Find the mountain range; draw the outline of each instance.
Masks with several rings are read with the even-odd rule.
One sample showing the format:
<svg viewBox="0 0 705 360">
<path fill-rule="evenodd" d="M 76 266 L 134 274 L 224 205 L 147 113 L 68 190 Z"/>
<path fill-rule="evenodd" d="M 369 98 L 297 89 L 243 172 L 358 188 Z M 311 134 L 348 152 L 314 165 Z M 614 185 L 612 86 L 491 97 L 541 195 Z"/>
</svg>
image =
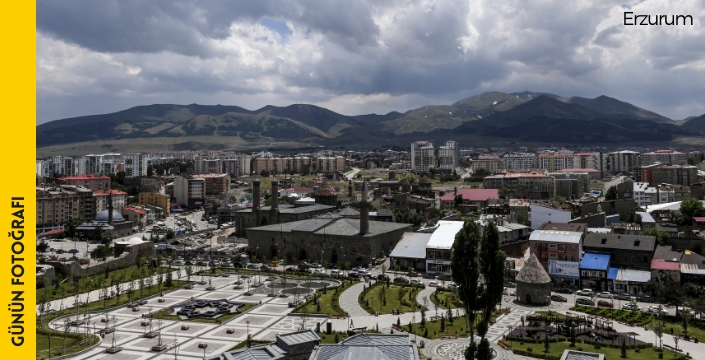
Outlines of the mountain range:
<svg viewBox="0 0 705 360">
<path fill-rule="evenodd" d="M 705 115 L 677 121 L 622 101 L 605 96 L 590 99 L 577 97 L 567 98 L 552 94 L 527 92 L 517 93 L 487 92 L 458 101 L 450 105 L 429 105 L 402 113 L 375 114 L 346 116 L 315 105 L 297 104 L 284 107 L 266 106 L 255 111 L 236 106 L 184 105 L 162 104 L 139 106 L 111 114 L 85 116 L 52 121 L 37 126 L 37 140 L 38 154 L 77 154 L 102 151 L 137 151 L 201 149 L 226 149 L 239 150 L 263 148 L 303 148 L 339 145 L 364 147 L 377 144 L 402 145 L 418 139 L 441 141 L 453 139 L 464 144 L 483 142 L 508 142 L 578 144 L 617 144 L 623 142 L 669 142 L 681 137 L 701 137 L 705 130 Z"/>
</svg>

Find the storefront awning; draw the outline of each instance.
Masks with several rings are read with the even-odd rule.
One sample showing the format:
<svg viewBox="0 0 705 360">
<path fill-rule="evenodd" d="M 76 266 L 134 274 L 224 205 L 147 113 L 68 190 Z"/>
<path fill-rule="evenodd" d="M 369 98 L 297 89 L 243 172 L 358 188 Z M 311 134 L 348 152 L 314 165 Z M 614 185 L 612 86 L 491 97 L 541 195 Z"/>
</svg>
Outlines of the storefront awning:
<svg viewBox="0 0 705 360">
<path fill-rule="evenodd" d="M 615 267 L 610 267 L 610 268 L 607 275 L 607 279 L 610 280 L 614 280 L 617 278 L 619 270 L 619 268 Z"/>
<path fill-rule="evenodd" d="M 628 269 L 620 269 L 616 279 L 617 281 L 632 282 L 644 283 L 648 282 L 651 278 L 651 272 L 649 271 L 632 269 L 626 268 Z"/>
</svg>

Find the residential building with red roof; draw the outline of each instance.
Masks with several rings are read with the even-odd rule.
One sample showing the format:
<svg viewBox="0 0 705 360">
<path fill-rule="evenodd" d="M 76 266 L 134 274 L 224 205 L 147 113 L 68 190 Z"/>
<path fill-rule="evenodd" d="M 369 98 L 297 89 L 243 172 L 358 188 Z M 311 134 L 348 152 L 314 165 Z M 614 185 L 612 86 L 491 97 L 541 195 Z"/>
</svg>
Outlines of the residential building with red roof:
<svg viewBox="0 0 705 360">
<path fill-rule="evenodd" d="M 97 214 L 104 210 L 108 210 L 108 203 L 109 195 L 112 193 L 113 210 L 120 212 L 125 206 L 127 202 L 127 193 L 122 191 L 116 190 L 112 190 L 108 191 L 94 191 L 93 195 L 94 203 L 95 214 Z"/>
<path fill-rule="evenodd" d="M 447 208 L 455 208 L 455 196 L 460 195 L 463 199 L 463 205 L 477 206 L 478 210 L 487 207 L 489 199 L 499 199 L 499 191 L 496 189 L 460 189 L 455 193 L 450 193 L 445 195 L 440 198 L 441 206 Z"/>
<path fill-rule="evenodd" d="M 106 191 L 111 189 L 111 180 L 109 176 L 103 175 L 79 175 L 77 176 L 72 176 L 60 178 L 59 180 L 63 184 L 71 185 L 82 186 L 91 190 L 95 192 L 98 191 Z"/>
</svg>

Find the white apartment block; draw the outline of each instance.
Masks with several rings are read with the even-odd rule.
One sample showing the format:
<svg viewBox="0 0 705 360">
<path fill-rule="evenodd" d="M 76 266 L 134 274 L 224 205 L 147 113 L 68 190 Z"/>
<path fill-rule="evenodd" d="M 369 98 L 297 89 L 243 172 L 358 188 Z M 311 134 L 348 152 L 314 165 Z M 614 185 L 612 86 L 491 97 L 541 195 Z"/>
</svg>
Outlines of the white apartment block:
<svg viewBox="0 0 705 360">
<path fill-rule="evenodd" d="M 130 177 L 147 176 L 147 172 L 148 164 L 147 155 L 140 153 L 128 153 L 123 155 L 125 176 Z"/>
<path fill-rule="evenodd" d="M 658 203 L 658 193 L 656 187 L 650 187 L 648 183 L 644 182 L 633 182 L 633 198 L 639 207 L 643 207 Z"/>
<path fill-rule="evenodd" d="M 537 168 L 537 157 L 535 153 L 516 153 L 512 154 L 505 154 L 502 159 L 504 169 L 532 169 Z"/>
<path fill-rule="evenodd" d="M 614 174 L 620 173 L 624 173 L 624 174 L 633 172 L 635 167 L 640 166 L 640 158 L 641 154 L 635 151 L 623 150 L 609 153 L 607 157 L 609 165 L 609 169 L 604 169 Z"/>
<path fill-rule="evenodd" d="M 451 140 L 446 142 L 444 146 L 439 147 L 438 156 L 438 168 L 445 170 L 452 170 L 459 166 L 459 144 L 455 141 Z"/>
<path fill-rule="evenodd" d="M 538 154 L 538 165 L 540 169 L 545 169 L 549 172 L 557 172 L 564 169 L 569 169 L 574 168 L 573 163 L 573 153 L 568 151 L 561 152 L 545 152 Z"/>
<path fill-rule="evenodd" d="M 411 144 L 411 150 L 410 154 L 411 162 L 411 167 L 412 171 L 419 172 L 427 172 L 431 168 L 435 167 L 435 153 L 434 148 L 432 143 L 427 141 L 418 141 Z"/>
</svg>

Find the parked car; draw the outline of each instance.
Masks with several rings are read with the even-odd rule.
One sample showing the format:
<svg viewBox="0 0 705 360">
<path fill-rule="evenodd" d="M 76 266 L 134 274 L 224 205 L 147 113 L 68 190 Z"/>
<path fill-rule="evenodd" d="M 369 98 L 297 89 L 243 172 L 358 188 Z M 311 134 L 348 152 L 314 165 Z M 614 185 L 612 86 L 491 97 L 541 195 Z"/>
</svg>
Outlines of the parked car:
<svg viewBox="0 0 705 360">
<path fill-rule="evenodd" d="M 354 272 L 359 272 L 361 270 L 367 270 L 363 267 L 358 267 L 360 266 L 356 267 L 355 267 L 351 269 Z"/>
<path fill-rule="evenodd" d="M 314 274 L 325 274 L 325 270 L 321 268 L 318 268 L 314 270 Z"/>
<path fill-rule="evenodd" d="M 248 264 L 246 268 L 248 269 L 257 270 L 260 268 L 255 264 Z"/>
<path fill-rule="evenodd" d="M 576 303 L 577 304 L 581 305 L 585 305 L 594 306 L 595 304 L 595 302 L 587 298 L 577 298 Z"/>
<path fill-rule="evenodd" d="M 593 293 L 592 289 L 581 289 L 583 290 L 578 290 L 576 293 L 576 295 L 583 296 L 591 296 Z"/>
<path fill-rule="evenodd" d="M 632 296 L 630 294 L 626 293 L 616 293 L 613 295 L 613 299 L 624 300 L 631 300 L 632 298 Z"/>
<path fill-rule="evenodd" d="M 662 307 L 659 311 L 659 306 L 655 305 L 651 305 L 653 306 L 649 306 L 646 311 L 650 313 L 657 314 L 661 313 L 661 315 L 668 315 L 668 311 Z"/>
<path fill-rule="evenodd" d="M 399 283 L 408 284 L 411 282 L 407 279 L 403 278 L 395 278 L 393 281 L 395 283 Z"/>
<path fill-rule="evenodd" d="M 410 274 L 411 276 L 416 277 L 418 276 L 418 273 L 415 271 L 411 271 Z"/>
<path fill-rule="evenodd" d="M 333 275 L 341 275 L 343 274 L 341 270 L 334 269 L 332 270 L 331 270 L 330 274 Z"/>
<path fill-rule="evenodd" d="M 355 272 L 351 272 L 347 275 L 350 277 L 355 278 L 360 278 L 360 277 L 359 273 Z"/>
<path fill-rule="evenodd" d="M 641 294 L 643 295 L 637 295 L 636 297 L 637 301 L 642 302 L 654 302 L 654 300 L 652 296 L 645 294 Z"/>
<path fill-rule="evenodd" d="M 416 279 L 411 279 L 410 283 L 413 285 L 421 285 L 423 284 L 420 280 Z"/>
<path fill-rule="evenodd" d="M 289 267 L 284 271 L 291 272 L 296 272 L 297 270 L 297 268 L 295 267 Z"/>
<path fill-rule="evenodd" d="M 390 280 L 389 276 L 383 274 L 379 274 L 378 276 L 377 274 L 377 280 L 384 281 Z"/>
<path fill-rule="evenodd" d="M 560 295 L 551 295 L 551 300 L 554 301 L 563 302 L 567 302 L 567 298 Z"/>
<path fill-rule="evenodd" d="M 606 300 L 599 300 L 597 303 L 598 306 L 601 307 L 608 307 L 612 308 L 613 307 L 613 303 Z"/>
<path fill-rule="evenodd" d="M 606 292 L 601 292 L 597 294 L 597 297 L 600 298 L 607 298 L 611 299 L 613 296 L 610 292 L 604 291 Z"/>
<path fill-rule="evenodd" d="M 558 289 L 554 292 L 560 293 L 567 294 L 571 294 L 574 292 L 571 289 L 564 287 L 562 288 Z"/>
<path fill-rule="evenodd" d="M 438 287 L 438 283 L 435 281 L 430 281 L 428 284 L 429 287 Z"/>
<path fill-rule="evenodd" d="M 62 249 L 59 249 L 57 250 L 56 251 L 57 254 L 62 254 L 66 253 L 66 251 Z"/>
<path fill-rule="evenodd" d="M 642 307 L 639 306 L 635 304 L 629 303 L 622 305 L 622 310 L 635 311 L 642 311 Z"/>
</svg>

